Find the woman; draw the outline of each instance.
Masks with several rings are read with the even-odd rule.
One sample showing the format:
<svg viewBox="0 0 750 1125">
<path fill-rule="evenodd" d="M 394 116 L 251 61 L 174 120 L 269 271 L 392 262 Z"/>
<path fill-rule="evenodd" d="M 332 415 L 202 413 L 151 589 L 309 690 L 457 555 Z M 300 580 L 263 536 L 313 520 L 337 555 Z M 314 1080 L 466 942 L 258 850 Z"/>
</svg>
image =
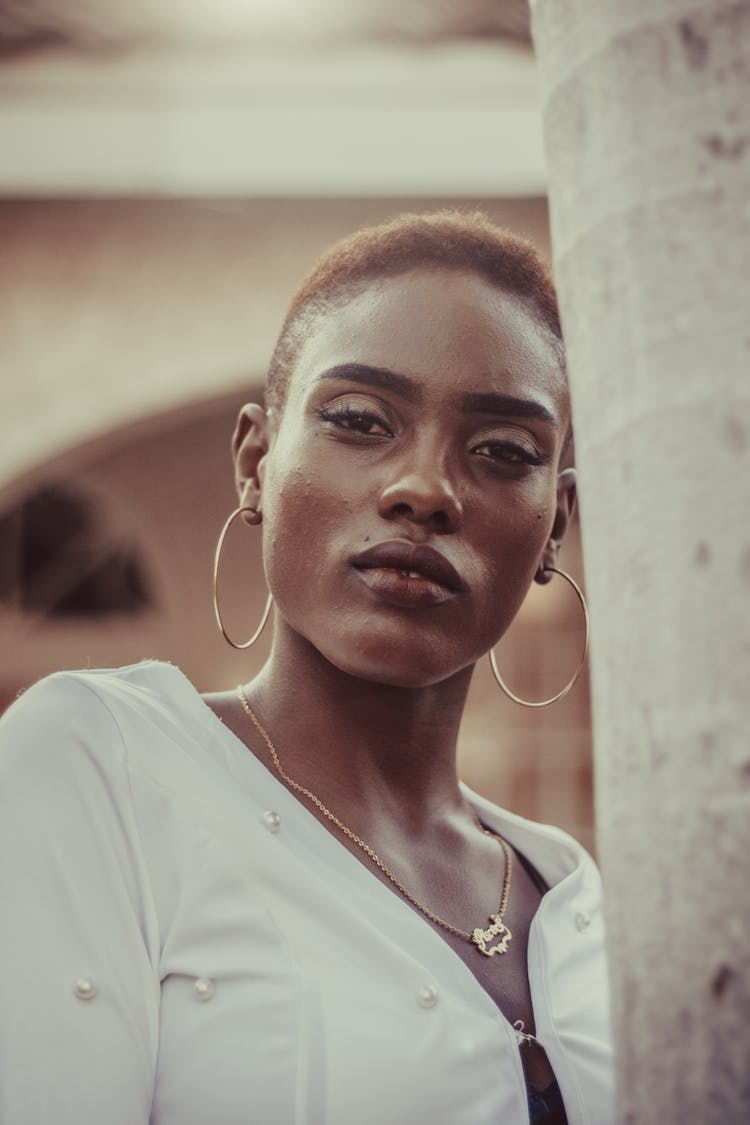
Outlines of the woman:
<svg viewBox="0 0 750 1125">
<path fill-rule="evenodd" d="M 477 215 L 407 216 L 352 237 L 323 258 L 294 299 L 270 368 L 266 409 L 251 404 L 241 412 L 233 444 L 241 520 L 261 527 L 265 571 L 275 607 L 272 653 L 260 675 L 240 689 L 201 698 L 175 667 L 151 662 L 113 671 L 57 674 L 28 691 L 4 719 L 3 769 L 8 795 L 2 828 L 6 864 L 1 1118 L 9 1123 L 233 1124 L 237 1122 L 483 1125 L 532 1121 L 605 1123 L 611 1120 L 611 1077 L 599 880 L 591 860 L 571 838 L 498 809 L 458 783 L 455 761 L 457 732 L 474 665 L 509 627 L 532 581 L 548 581 L 574 505 L 574 472 L 560 465 L 570 432 L 570 406 L 553 288 L 535 252 Z"/>
</svg>

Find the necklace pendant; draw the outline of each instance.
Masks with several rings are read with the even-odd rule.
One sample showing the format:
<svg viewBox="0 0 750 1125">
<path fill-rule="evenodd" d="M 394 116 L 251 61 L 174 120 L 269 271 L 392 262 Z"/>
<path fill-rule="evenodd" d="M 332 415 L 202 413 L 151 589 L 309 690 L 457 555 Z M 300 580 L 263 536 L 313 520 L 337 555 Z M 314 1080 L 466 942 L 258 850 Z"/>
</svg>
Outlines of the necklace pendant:
<svg viewBox="0 0 750 1125">
<path fill-rule="evenodd" d="M 492 914 L 490 918 L 491 925 L 486 929 L 476 928 L 473 932 L 471 939 L 480 953 L 488 957 L 505 953 L 512 938 L 512 933 L 497 914 Z M 495 944 L 487 945 L 496 938 L 501 939 Z"/>
</svg>

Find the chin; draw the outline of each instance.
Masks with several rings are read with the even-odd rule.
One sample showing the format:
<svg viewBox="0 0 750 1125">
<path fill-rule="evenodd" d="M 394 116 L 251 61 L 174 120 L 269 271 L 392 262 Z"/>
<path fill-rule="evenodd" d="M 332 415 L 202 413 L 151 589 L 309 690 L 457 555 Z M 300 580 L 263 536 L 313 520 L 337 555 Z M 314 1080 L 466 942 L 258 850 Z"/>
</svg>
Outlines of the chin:
<svg viewBox="0 0 750 1125">
<path fill-rule="evenodd" d="M 335 651 L 321 651 L 321 655 L 342 672 L 349 676 L 367 682 L 396 688 L 409 689 L 427 688 L 448 680 L 461 671 L 473 665 L 474 661 L 452 661 L 446 653 L 439 654 L 433 646 L 427 654 L 416 645 L 410 653 L 402 647 L 374 642 L 365 650 L 359 648 L 355 653 L 337 645 Z"/>
</svg>

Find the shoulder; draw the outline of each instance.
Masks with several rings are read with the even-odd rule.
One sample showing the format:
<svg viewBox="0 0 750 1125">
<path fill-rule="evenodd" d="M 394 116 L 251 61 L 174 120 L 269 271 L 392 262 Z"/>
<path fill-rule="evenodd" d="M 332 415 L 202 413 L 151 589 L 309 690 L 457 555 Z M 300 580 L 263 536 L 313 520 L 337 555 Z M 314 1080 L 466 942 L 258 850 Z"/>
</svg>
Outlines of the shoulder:
<svg viewBox="0 0 750 1125">
<path fill-rule="evenodd" d="M 150 661 L 118 669 L 86 670 L 58 672 L 44 678 L 23 692 L 0 719 L 0 764 L 5 767 L 51 768 L 52 762 L 107 756 L 112 758 L 114 748 L 126 757 L 128 736 L 132 729 L 149 721 L 169 701 L 190 686 L 179 671 L 170 665 Z"/>
</svg>

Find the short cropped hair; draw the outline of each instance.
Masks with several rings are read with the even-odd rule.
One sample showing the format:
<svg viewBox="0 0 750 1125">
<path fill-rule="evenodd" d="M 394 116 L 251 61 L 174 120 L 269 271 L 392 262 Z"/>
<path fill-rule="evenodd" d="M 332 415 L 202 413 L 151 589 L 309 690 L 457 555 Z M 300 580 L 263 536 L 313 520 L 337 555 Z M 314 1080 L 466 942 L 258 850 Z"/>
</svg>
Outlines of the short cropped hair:
<svg viewBox="0 0 750 1125">
<path fill-rule="evenodd" d="M 564 349 L 555 288 L 547 265 L 531 243 L 492 223 L 484 213 L 441 210 L 429 213 L 405 213 L 387 222 L 360 230 L 341 241 L 321 256 L 294 295 L 271 360 L 266 381 L 266 407 L 282 413 L 289 382 L 310 323 L 360 294 L 371 281 L 400 275 L 422 266 L 476 273 L 499 289 L 521 298 L 549 331 L 563 374 L 565 370 Z"/>
</svg>

